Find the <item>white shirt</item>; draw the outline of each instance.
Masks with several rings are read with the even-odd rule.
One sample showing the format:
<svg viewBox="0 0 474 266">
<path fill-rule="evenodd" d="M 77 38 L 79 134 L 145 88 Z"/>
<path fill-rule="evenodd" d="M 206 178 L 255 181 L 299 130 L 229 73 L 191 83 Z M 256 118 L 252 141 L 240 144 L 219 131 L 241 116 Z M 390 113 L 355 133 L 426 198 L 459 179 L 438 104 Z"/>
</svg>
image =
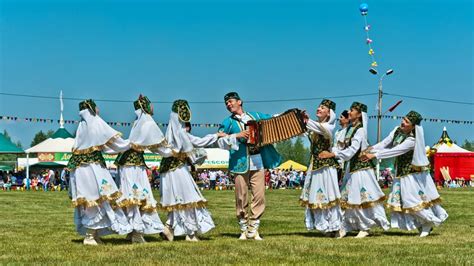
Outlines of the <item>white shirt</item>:
<svg viewBox="0 0 474 266">
<path fill-rule="evenodd" d="M 215 171 L 211 171 L 210 173 L 209 171 L 209 180 L 213 181 L 216 180 L 217 176 L 217 173 Z"/>
<path fill-rule="evenodd" d="M 250 155 L 249 161 L 250 165 L 249 166 L 249 170 L 259 170 L 263 169 L 263 163 L 262 158 L 260 154 L 256 154 L 254 155 Z M 250 120 L 253 120 L 253 118 L 248 115 L 248 114 L 244 112 L 242 115 L 235 115 L 235 116 L 239 121 L 240 125 L 241 123 L 242 128 L 245 128 L 245 124 Z"/>
<path fill-rule="evenodd" d="M 237 142 L 236 134 L 232 134 L 232 135 L 222 138 L 218 139 L 218 144 L 221 149 L 225 149 L 230 150 L 230 149 L 237 150 L 239 149 L 238 140 Z M 262 158 L 260 154 L 256 154 L 254 155 L 250 155 L 249 160 L 249 170 L 259 170 L 263 169 L 263 163 Z M 244 112 L 241 116 L 239 115 L 235 115 L 235 116 L 238 120 L 241 128 L 244 129 L 246 124 L 249 120 L 253 120 L 253 118 L 248 115 L 248 114 Z"/>
</svg>

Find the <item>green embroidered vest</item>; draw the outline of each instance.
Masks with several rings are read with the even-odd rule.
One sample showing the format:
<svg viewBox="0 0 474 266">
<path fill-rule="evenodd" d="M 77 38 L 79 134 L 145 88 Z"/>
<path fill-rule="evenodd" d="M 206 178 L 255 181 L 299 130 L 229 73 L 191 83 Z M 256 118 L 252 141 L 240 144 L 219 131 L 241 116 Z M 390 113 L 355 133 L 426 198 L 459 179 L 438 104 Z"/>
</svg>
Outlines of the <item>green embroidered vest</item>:
<svg viewBox="0 0 474 266">
<path fill-rule="evenodd" d="M 172 171 L 186 164 L 187 162 L 187 158 L 181 159 L 174 157 L 166 157 L 168 158 L 163 158 L 160 164 L 160 168 L 159 170 L 160 174 L 165 173 L 169 171 Z"/>
<path fill-rule="evenodd" d="M 106 168 L 105 160 L 102 155 L 101 151 L 93 151 L 93 152 L 82 154 L 73 154 L 69 161 L 67 165 L 68 170 L 73 170 L 81 166 L 81 165 L 85 165 L 95 163 L 99 163 L 102 167 Z"/>
<path fill-rule="evenodd" d="M 349 172 L 353 172 L 364 169 L 373 168 L 375 167 L 373 160 L 365 162 L 361 160 L 360 159 L 359 157 L 362 151 L 362 147 L 360 147 L 356 154 L 350 159 L 350 165 Z M 345 146 L 346 148 L 350 146 L 351 146 L 351 141 L 357 131 L 361 128 L 362 128 L 362 124 L 360 122 L 357 126 L 353 127 L 352 126 L 347 130 L 345 138 Z"/>
<path fill-rule="evenodd" d="M 411 150 L 402 155 L 396 157 L 395 161 L 396 175 L 397 177 L 406 176 L 406 175 L 414 173 L 419 172 L 419 170 L 413 167 L 412 164 L 413 157 L 414 153 L 414 150 Z M 403 131 L 399 128 L 395 131 L 394 136 L 392 142 L 392 147 L 394 147 L 400 144 L 404 141 L 409 137 L 414 137 L 414 133 L 407 134 L 403 133 Z"/>
<path fill-rule="evenodd" d="M 118 155 L 114 163 L 115 164 L 119 166 L 144 166 L 146 167 L 144 156 L 144 152 L 142 151 L 138 151 L 131 149 L 130 149 L 125 152 Z"/>
<path fill-rule="evenodd" d="M 330 151 L 331 145 L 331 143 L 329 139 L 325 139 L 324 137 L 319 134 L 313 133 L 311 133 L 309 137 L 311 143 L 312 165 L 312 171 L 315 171 L 320 169 L 324 167 L 333 167 L 338 168 L 340 167 L 337 161 L 334 157 L 330 158 L 321 159 L 317 156 L 323 151 Z"/>
</svg>

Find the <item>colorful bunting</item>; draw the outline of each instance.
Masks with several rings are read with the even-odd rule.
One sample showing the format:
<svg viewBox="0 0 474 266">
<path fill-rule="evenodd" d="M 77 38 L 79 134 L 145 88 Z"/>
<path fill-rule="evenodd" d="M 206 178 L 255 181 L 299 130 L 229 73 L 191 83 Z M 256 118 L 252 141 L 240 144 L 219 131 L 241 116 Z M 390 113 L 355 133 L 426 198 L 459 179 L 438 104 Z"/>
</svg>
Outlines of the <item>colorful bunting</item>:
<svg viewBox="0 0 474 266">
<path fill-rule="evenodd" d="M 22 118 L 10 116 L 0 116 L 0 120 L 24 122 L 41 123 L 60 123 L 60 120 L 47 119 L 43 118 Z M 192 127 L 211 128 L 215 128 L 220 126 L 220 124 L 212 123 L 195 123 L 191 124 Z M 112 126 L 126 127 L 130 127 L 133 123 L 127 122 L 108 122 L 106 123 Z M 64 120 L 65 125 L 66 124 L 77 124 L 81 121 L 75 120 Z M 157 123 L 160 127 L 165 127 L 169 125 L 166 123 Z"/>
<path fill-rule="evenodd" d="M 366 44 L 368 45 L 369 51 L 368 49 L 368 54 L 371 58 L 371 62 L 370 66 L 376 70 L 377 66 L 378 68 L 378 64 L 376 61 L 375 56 L 375 52 L 372 46 L 373 41 L 370 37 L 369 33 L 371 29 L 371 25 L 369 25 L 367 20 L 368 12 L 368 4 L 364 3 L 363 3 L 359 5 L 359 10 L 364 19 L 364 23 L 365 23 L 364 29 L 366 33 Z"/>
<path fill-rule="evenodd" d="M 29 122 L 38 123 L 47 123 L 51 124 L 60 122 L 60 120 L 47 119 L 43 118 L 23 118 L 11 116 L 0 116 L 0 121 L 4 120 L 5 121 Z M 474 124 L 474 121 L 466 120 L 457 120 L 434 118 L 424 118 L 423 121 L 435 123 L 465 124 Z M 195 127 L 204 128 L 216 128 L 221 125 L 217 123 L 192 123 L 190 127 L 197 128 Z M 127 127 L 131 127 L 133 123 L 129 122 L 108 122 L 106 123 L 112 126 Z M 382 119 L 387 119 L 398 120 L 403 118 L 403 116 L 387 115 L 382 115 Z M 64 124 L 77 124 L 81 121 L 75 120 L 64 120 Z M 169 125 L 166 123 L 156 123 L 161 127 L 166 127 Z M 375 119 L 378 117 L 375 115 L 371 115 L 368 119 Z M 395 106 L 399 104 L 398 102 Z"/>
</svg>

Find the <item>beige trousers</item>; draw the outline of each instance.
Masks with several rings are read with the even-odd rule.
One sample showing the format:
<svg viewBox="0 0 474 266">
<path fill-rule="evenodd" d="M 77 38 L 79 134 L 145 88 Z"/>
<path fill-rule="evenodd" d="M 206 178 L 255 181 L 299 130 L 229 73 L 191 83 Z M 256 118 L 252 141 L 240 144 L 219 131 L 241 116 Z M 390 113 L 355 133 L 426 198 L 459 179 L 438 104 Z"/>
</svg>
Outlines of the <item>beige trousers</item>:
<svg viewBox="0 0 474 266">
<path fill-rule="evenodd" d="M 265 188 L 264 169 L 256 171 L 249 171 L 244 174 L 240 174 L 236 175 L 235 180 L 236 213 L 237 219 L 242 220 L 248 220 L 251 226 L 254 222 L 258 222 L 263 213 L 265 209 Z M 249 199 L 249 190 L 251 191 L 250 208 L 250 214 L 248 213 Z"/>
</svg>

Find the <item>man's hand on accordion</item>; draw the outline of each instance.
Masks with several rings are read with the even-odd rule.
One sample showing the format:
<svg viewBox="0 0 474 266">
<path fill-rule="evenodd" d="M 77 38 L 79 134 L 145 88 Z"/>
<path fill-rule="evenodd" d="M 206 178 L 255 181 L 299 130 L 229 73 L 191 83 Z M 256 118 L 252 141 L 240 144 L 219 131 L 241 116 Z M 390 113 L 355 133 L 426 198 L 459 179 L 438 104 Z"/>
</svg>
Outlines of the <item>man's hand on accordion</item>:
<svg viewBox="0 0 474 266">
<path fill-rule="evenodd" d="M 321 151 L 323 152 L 319 153 L 318 157 L 321 159 L 331 158 L 335 156 L 335 154 L 327 151 Z"/>
<path fill-rule="evenodd" d="M 242 131 L 236 134 L 236 138 L 243 138 L 248 139 L 250 134 L 249 131 L 250 130 L 245 130 L 243 131 Z"/>
</svg>

